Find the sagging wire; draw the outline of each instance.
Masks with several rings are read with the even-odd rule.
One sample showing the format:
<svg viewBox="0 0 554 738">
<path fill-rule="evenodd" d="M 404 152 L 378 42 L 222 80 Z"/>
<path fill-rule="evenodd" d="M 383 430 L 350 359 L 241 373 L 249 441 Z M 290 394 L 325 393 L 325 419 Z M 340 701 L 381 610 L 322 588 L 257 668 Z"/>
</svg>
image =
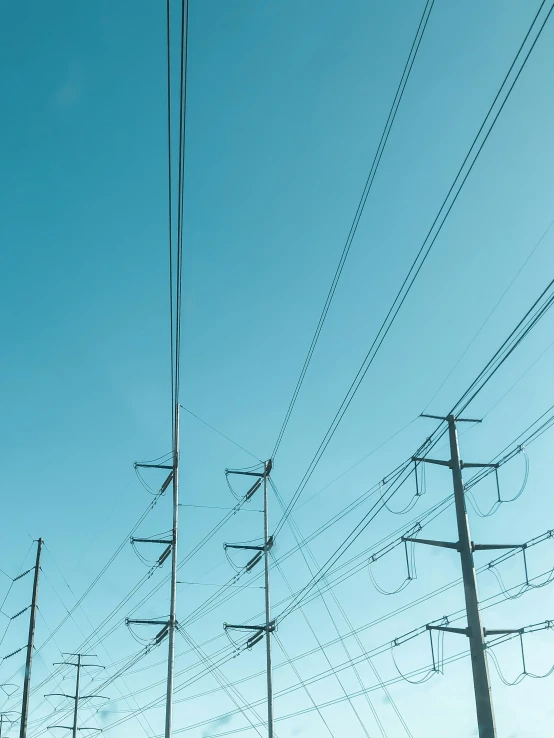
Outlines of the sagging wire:
<svg viewBox="0 0 554 738">
<path fill-rule="evenodd" d="M 243 565 L 240 566 L 236 564 L 231 557 L 228 552 L 228 548 L 226 544 L 224 544 L 224 552 L 227 559 L 230 565 L 237 573 L 235 577 L 233 577 L 233 584 L 237 581 L 241 573 L 245 571 L 245 566 Z"/>
<path fill-rule="evenodd" d="M 554 566 L 542 575 L 546 578 L 538 583 L 534 583 L 535 577 L 529 577 L 527 554 L 528 549 L 554 537 L 554 530 L 550 530 L 545 533 L 521 545 L 514 551 L 504 555 L 488 563 L 486 567 L 486 571 L 490 571 L 495 577 L 502 593 L 506 599 L 515 600 L 519 598 L 529 590 L 544 588 L 554 580 Z M 507 588 L 497 564 L 501 563 L 518 554 L 519 552 L 522 557 L 525 580 L 514 594 L 509 593 L 512 588 Z"/>
<path fill-rule="evenodd" d="M 249 573 L 261 560 L 263 556 L 263 539 L 257 538 L 249 541 L 231 545 L 226 543 L 223 546 L 225 555 L 229 563 L 235 570 L 238 574 Z M 259 548 L 252 556 L 252 550 L 250 550 L 250 558 L 245 564 L 239 565 L 236 564 L 231 557 L 228 552 L 229 549 L 236 549 L 245 545 L 253 545 Z"/>
<path fill-rule="evenodd" d="M 502 504 L 508 504 L 514 502 L 519 499 L 525 490 L 529 478 L 530 462 L 525 446 L 521 445 L 519 448 L 519 453 L 523 453 L 525 462 L 525 468 L 523 481 L 519 490 L 511 499 L 502 499 L 500 489 L 500 484 L 498 470 L 500 464 L 494 467 L 495 480 L 496 486 L 497 498 L 488 511 L 484 512 L 478 504 L 474 495 L 468 487 L 466 487 L 466 497 L 468 497 L 473 508 L 477 515 L 482 518 L 490 517 L 496 513 Z"/>
<path fill-rule="evenodd" d="M 169 544 L 158 558 L 154 559 L 147 559 L 139 550 L 136 542 L 131 538 L 131 545 L 133 550 L 137 557 L 143 564 L 152 569 L 151 574 L 156 569 L 162 566 L 169 556 L 171 552 L 171 545 Z"/>
<path fill-rule="evenodd" d="M 419 521 L 409 529 L 409 531 L 398 540 L 393 542 L 374 554 L 369 558 L 367 563 L 369 576 L 374 586 L 379 593 L 388 596 L 396 594 L 400 592 L 408 586 L 413 580 L 417 579 L 417 571 L 415 555 L 415 542 L 406 540 L 406 538 L 415 536 L 421 531 L 422 526 Z M 384 590 L 377 582 L 374 576 L 372 565 L 379 559 L 385 556 L 401 544 L 404 544 L 406 568 L 406 577 L 401 584 L 396 590 L 390 591 Z"/>
<path fill-rule="evenodd" d="M 392 509 L 387 501 L 383 492 L 384 487 L 386 486 L 387 480 L 383 479 L 379 485 L 379 496 L 384 507 L 391 513 L 395 515 L 403 515 L 411 511 L 415 506 L 419 500 L 426 492 L 426 477 L 425 464 L 420 464 L 415 460 L 413 461 L 414 467 L 415 489 L 415 493 L 405 507 L 399 510 Z M 418 479 L 418 466 L 422 467 Z"/>
<path fill-rule="evenodd" d="M 229 474 L 226 470 L 225 474 L 226 482 L 229 489 L 234 498 L 238 501 L 239 501 L 243 498 L 236 493 L 231 484 L 229 478 Z"/>
<path fill-rule="evenodd" d="M 239 655 L 246 649 L 250 650 L 251 647 L 248 646 L 248 642 L 250 639 L 246 641 L 239 642 L 234 639 L 230 634 L 231 629 L 226 627 L 225 622 L 223 630 L 233 649 L 233 658 Z"/>
<path fill-rule="evenodd" d="M 371 556 L 368 561 L 368 572 L 373 585 L 377 591 L 381 594 L 388 596 L 396 594 L 405 589 L 413 580 L 417 579 L 417 573 L 415 557 L 415 544 L 404 540 L 405 557 L 407 572 L 406 577 L 398 588 L 392 591 L 385 590 L 377 583 L 374 575 L 372 565 L 379 557 L 378 555 Z"/>
<path fill-rule="evenodd" d="M 136 642 L 143 646 L 147 647 L 149 651 L 153 647 L 159 645 L 167 635 L 168 629 L 168 625 L 164 625 L 158 633 L 154 636 L 146 639 L 141 637 L 135 632 L 127 618 L 126 617 L 125 623 L 130 633 Z M 152 624 L 147 623 L 142 624 L 152 628 Z"/>
<path fill-rule="evenodd" d="M 136 475 L 142 487 L 151 495 L 155 497 L 160 496 L 164 494 L 172 479 L 173 474 L 172 470 L 164 482 L 161 487 L 155 488 L 150 486 L 146 481 L 140 472 L 139 468 L 135 463 L 134 470 Z"/>
<path fill-rule="evenodd" d="M 420 678 L 415 680 L 408 677 L 400 670 L 394 653 L 395 649 L 407 642 L 419 636 L 424 632 L 419 629 L 399 638 L 394 639 L 390 645 L 390 650 L 393 663 L 400 677 L 405 681 L 414 685 L 421 684 L 427 681 L 437 674 L 444 674 L 444 637 L 445 631 L 439 630 L 438 632 L 436 648 L 433 639 L 433 631 L 427 624 L 426 628 L 429 634 L 430 647 L 432 659 L 432 667 Z M 446 617 L 441 620 L 445 626 L 448 622 L 448 618 Z"/>
<path fill-rule="evenodd" d="M 241 470 L 232 470 L 226 469 L 225 472 L 226 482 L 229 489 L 235 499 L 241 504 L 250 500 L 254 494 L 260 487 L 262 483 L 262 478 L 257 479 L 246 493 L 242 495 L 238 495 L 231 484 L 229 477 L 236 471 L 243 471 Z M 245 470 L 255 469 L 255 467 L 249 467 Z"/>
<path fill-rule="evenodd" d="M 526 629 L 522 628 L 519 632 L 520 651 L 522 666 L 522 670 L 518 676 L 512 681 L 508 680 L 504 675 L 501 669 L 499 661 L 491 646 L 492 644 L 487 644 L 487 653 L 490 657 L 502 682 L 507 686 L 515 686 L 522 682 L 527 677 L 534 679 L 546 679 L 554 673 L 554 664 L 548 671 L 543 674 L 536 674 L 528 671 L 526 661 L 523 637 L 526 633 Z M 541 628 L 535 629 L 547 630 L 552 629 L 554 622 L 547 620 Z"/>
</svg>

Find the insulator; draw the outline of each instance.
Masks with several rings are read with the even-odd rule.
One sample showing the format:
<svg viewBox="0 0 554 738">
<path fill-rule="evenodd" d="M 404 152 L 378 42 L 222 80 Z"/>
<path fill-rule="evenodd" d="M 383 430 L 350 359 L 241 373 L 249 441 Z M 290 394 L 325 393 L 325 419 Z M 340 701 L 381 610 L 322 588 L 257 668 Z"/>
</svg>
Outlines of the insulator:
<svg viewBox="0 0 554 738">
<path fill-rule="evenodd" d="M 247 492 L 245 496 L 245 500 L 247 501 L 254 495 L 256 491 L 260 488 L 262 481 L 260 477 L 254 484 Z"/>
<path fill-rule="evenodd" d="M 12 616 L 11 617 L 10 619 L 13 620 L 24 613 L 28 610 L 30 606 L 27 607 L 21 610 Z"/>
<path fill-rule="evenodd" d="M 171 482 L 173 478 L 173 471 L 171 471 L 167 478 L 160 489 L 159 494 L 163 494 Z"/>
<path fill-rule="evenodd" d="M 248 639 L 247 644 L 247 648 L 250 649 L 264 638 L 264 630 L 260 631 L 260 632 Z"/>
<path fill-rule="evenodd" d="M 248 572 L 261 560 L 262 556 L 262 552 L 260 551 L 255 554 L 255 555 L 246 565 L 245 570 Z"/>
<path fill-rule="evenodd" d="M 164 551 L 158 560 L 158 566 L 161 566 L 169 556 L 173 547 L 170 544 Z"/>
<path fill-rule="evenodd" d="M 168 632 L 169 628 L 169 624 L 166 624 L 159 632 L 155 638 L 155 642 L 157 646 L 163 639 L 164 639 Z"/>
</svg>

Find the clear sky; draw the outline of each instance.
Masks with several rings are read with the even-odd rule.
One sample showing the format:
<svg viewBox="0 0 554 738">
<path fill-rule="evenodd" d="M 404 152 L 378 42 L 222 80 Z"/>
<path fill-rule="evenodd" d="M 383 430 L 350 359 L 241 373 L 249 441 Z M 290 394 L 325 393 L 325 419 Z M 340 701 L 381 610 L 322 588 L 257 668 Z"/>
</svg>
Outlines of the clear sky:
<svg viewBox="0 0 554 738">
<path fill-rule="evenodd" d="M 133 460 L 156 458 L 170 449 L 165 42 L 165 3 L 160 0 L 20 2 L 0 6 L 1 180 L 1 475 L 4 492 L 0 569 L 11 577 L 33 565 L 33 538 L 46 539 L 39 597 L 31 736 L 64 717 L 63 704 L 43 694 L 73 689 L 73 671 L 63 680 L 46 680 L 61 652 L 76 650 L 149 571 L 128 544 L 73 615 L 45 642 L 125 538 L 152 499 L 133 474 Z M 261 459 L 272 450 L 357 205 L 424 5 L 420 0 L 191 0 L 186 184 L 182 404 Z M 553 94 L 554 18 L 550 19 L 382 349 L 293 514 L 303 536 L 320 527 L 412 453 L 435 426 L 415 417 L 424 409 L 439 414 L 449 409 L 552 277 L 554 228 L 538 243 L 554 219 Z M 291 499 L 431 223 L 540 4 L 537 0 L 437 0 L 333 304 L 275 465 L 273 478 L 285 502 Z M 335 589 L 348 623 L 329 594 L 283 620 L 274 643 L 275 691 L 292 690 L 275 700 L 277 736 L 407 736 L 391 705 L 392 698 L 414 737 L 446 735 L 461 738 L 476 734 L 469 660 L 460 660 L 423 685 L 392 683 L 387 697 L 362 653 L 464 605 L 460 586 L 426 600 L 426 595 L 460 576 L 455 553 L 417 549 L 418 579 L 394 598 L 376 592 L 365 567 Z M 489 461 L 553 403 L 552 317 L 547 315 L 469 409 L 486 422 L 460 436 L 464 460 Z M 523 497 L 483 520 L 470 510 L 473 537 L 480 542 L 524 542 L 554 526 L 550 468 L 552 433 L 529 447 L 530 477 Z M 182 425 L 182 500 L 185 505 L 233 506 L 223 469 L 252 463 L 252 458 L 185 412 Z M 235 730 L 246 738 L 258 735 L 241 714 L 218 718 L 236 707 L 223 690 L 192 699 L 219 686 L 212 674 L 196 680 L 198 655 L 178 639 L 176 728 L 194 738 Z M 233 517 L 180 571 L 178 618 L 182 622 L 235 573 L 223 553 L 222 542 L 260 538 L 260 513 L 244 512 Z M 162 617 L 168 613 L 167 584 L 141 603 L 167 573 L 167 564 L 125 602 L 88 646 L 107 670 L 88 674 L 91 692 L 141 648 L 124 624 L 124 617 Z M 536 738 L 552 731 L 551 682 L 529 679 L 507 688 L 490 664 L 499 738 Z M 83 724 L 105 727 L 164 695 L 164 644 L 104 689 L 110 701 L 94 716 L 95 700 L 82 710 Z M 264 602 L 255 571 L 247 588 L 186 628 L 209 655 L 228 645 L 221 624 L 258 618 Z M 447 471 L 429 470 L 427 496 L 404 518 L 382 512 L 348 553 L 364 562 L 364 551 L 430 508 L 451 491 Z M 518 627 L 554 617 L 554 596 L 547 586 L 484 612 L 486 627 Z M 226 513 L 222 510 L 182 507 L 181 560 Z M 296 553 L 271 574 L 276 615 L 289 590 L 302 587 L 311 577 L 303 557 Z M 321 565 L 369 509 L 371 498 L 315 540 L 310 550 Z M 108 737 L 156 736 L 163 732 L 163 709 L 156 707 L 109 730 Z M 524 639 L 529 672 L 542 673 L 554 664 L 553 634 L 539 633 Z M 238 681 L 263 670 L 262 644 L 221 667 L 225 678 Z M 8 576 L 1 581 L 2 613 L 11 616 L 30 603 L 29 575 L 10 586 Z M 374 575 L 384 589 L 394 589 L 406 575 L 400 548 L 375 564 Z M 394 652 L 404 673 L 430 663 L 428 642 L 420 637 Z M 138 530 L 145 537 L 170 528 L 170 500 L 164 496 Z M 25 645 L 26 615 L 7 621 L 1 657 Z M 302 689 L 287 659 L 316 649 L 293 663 L 304 681 L 359 655 L 360 663 Z M 517 492 L 525 469 L 520 456 L 499 472 L 506 498 Z M 506 680 L 521 672 L 516 641 L 496 650 Z M 554 545 L 545 543 L 529 554 L 532 576 L 553 568 Z M 316 647 L 345 635 L 421 597 L 422 603 L 321 651 Z M 1 662 L 0 682 L 22 682 L 23 652 Z M 454 519 L 451 507 L 428 527 L 429 537 L 454 538 Z M 236 685 L 247 702 L 263 699 L 265 682 L 261 677 Z M 387 649 L 372 662 L 385 680 L 399 676 Z M 277 558 L 294 546 L 294 537 L 286 525 L 274 545 Z M 483 598 L 499 594 L 497 581 L 487 572 L 478 577 Z M 484 509 L 495 497 L 491 479 L 474 490 Z M 508 586 L 522 582 L 521 560 L 503 569 Z M 447 658 L 467 648 L 458 636 L 444 638 Z M 403 427 L 399 435 L 334 483 L 327 485 Z M 413 494 L 406 486 L 393 503 L 400 508 Z M 273 526 L 281 514 L 274 495 L 270 499 Z M 509 290 L 474 342 L 474 337 L 510 284 Z M 1 708 L 18 710 L 20 691 Z M 343 697 L 369 688 L 368 696 Z"/>
</svg>

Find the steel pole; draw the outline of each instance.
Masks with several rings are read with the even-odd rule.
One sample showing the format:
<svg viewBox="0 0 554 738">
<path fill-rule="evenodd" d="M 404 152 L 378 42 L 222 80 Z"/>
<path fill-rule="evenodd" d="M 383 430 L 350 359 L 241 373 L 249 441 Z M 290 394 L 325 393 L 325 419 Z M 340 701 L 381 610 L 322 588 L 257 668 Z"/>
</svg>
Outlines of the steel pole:
<svg viewBox="0 0 554 738">
<path fill-rule="evenodd" d="M 179 405 L 176 402 L 175 411 L 174 446 L 173 453 L 173 518 L 172 541 L 172 561 L 170 607 L 168 634 L 168 667 L 165 728 L 165 738 L 172 738 L 172 719 L 173 697 L 175 647 L 176 615 L 177 571 L 178 518 L 179 502 L 179 489 L 178 484 L 179 476 Z"/>
<path fill-rule="evenodd" d="M 264 554 L 265 576 L 265 593 L 266 649 L 267 692 L 268 732 L 268 738 L 273 738 L 273 696 L 272 673 L 271 638 L 270 627 L 271 618 L 270 605 L 270 577 L 269 573 L 270 565 L 269 557 L 270 547 L 269 533 L 268 510 L 268 466 L 269 462 L 265 462 L 264 467 Z"/>
<path fill-rule="evenodd" d="M 34 579 L 28 638 L 22 705 L 20 731 L 20 738 L 26 738 L 27 734 L 27 726 L 29 702 L 31 674 L 34 645 L 34 640 L 36 617 L 37 601 L 41 554 L 43 543 L 43 539 L 39 538 L 37 544 L 37 552 Z"/>
<path fill-rule="evenodd" d="M 80 682 L 81 660 L 81 654 L 77 654 L 77 659 L 76 686 L 75 696 L 74 711 L 73 723 L 72 738 L 77 738 L 78 732 L 78 710 L 79 700 Z"/>
<path fill-rule="evenodd" d="M 461 463 L 460 459 L 455 416 L 449 415 L 448 421 L 454 494 L 459 540 L 459 548 L 462 570 L 473 676 L 479 738 L 496 738 L 496 732 L 483 630 L 481 623 L 478 594 L 469 524 L 467 513 Z"/>
</svg>

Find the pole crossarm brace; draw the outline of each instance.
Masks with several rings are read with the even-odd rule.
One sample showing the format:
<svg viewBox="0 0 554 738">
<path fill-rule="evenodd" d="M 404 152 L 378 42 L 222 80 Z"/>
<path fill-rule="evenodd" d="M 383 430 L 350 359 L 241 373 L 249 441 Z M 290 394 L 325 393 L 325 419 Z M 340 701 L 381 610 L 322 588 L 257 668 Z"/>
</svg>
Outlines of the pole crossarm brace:
<svg viewBox="0 0 554 738">
<path fill-rule="evenodd" d="M 478 544 L 472 543 L 472 547 L 473 551 L 486 550 L 516 549 L 517 548 L 525 549 L 527 546 L 527 544 Z"/>
<path fill-rule="evenodd" d="M 174 466 L 165 464 L 152 464 L 148 463 L 134 462 L 134 468 L 152 468 L 159 469 L 174 470 Z"/>
<path fill-rule="evenodd" d="M 267 544 L 263 545 L 252 545 L 232 544 L 224 543 L 224 549 L 250 550 L 256 551 L 263 552 L 272 548 L 273 544 L 273 536 L 270 536 L 267 541 Z"/>
<path fill-rule="evenodd" d="M 269 622 L 269 626 L 263 625 L 248 625 L 232 624 L 224 623 L 223 626 L 225 630 L 229 629 L 238 630 L 249 630 L 265 632 L 269 629 L 269 632 L 273 632 L 276 628 L 276 624 L 275 619 Z"/>
<path fill-rule="evenodd" d="M 432 540 L 428 539 L 424 539 L 409 537 L 402 536 L 401 540 L 405 542 L 419 543 L 422 544 L 440 547 L 444 548 L 453 549 L 458 551 L 460 550 L 459 543 Z"/>
<path fill-rule="evenodd" d="M 106 696 L 98 695 L 85 695 L 80 697 L 80 699 L 99 699 L 110 700 L 111 698 Z"/>
<path fill-rule="evenodd" d="M 266 548 L 262 545 L 248 545 L 232 544 L 224 543 L 224 549 L 228 549 L 249 550 L 262 551 Z"/>
<path fill-rule="evenodd" d="M 130 540 L 133 543 L 156 543 L 168 545 L 172 545 L 174 541 L 166 539 L 146 538 L 131 537 Z"/>
<path fill-rule="evenodd" d="M 439 420 L 447 422 L 451 419 L 456 422 L 460 422 L 481 423 L 482 419 L 459 418 L 451 416 L 447 416 L 447 417 L 429 414 L 421 413 L 420 417 Z"/>
<path fill-rule="evenodd" d="M 70 699 L 75 699 L 75 695 L 71 695 L 63 693 L 47 693 L 49 694 L 45 694 L 44 697 L 55 696 L 61 696 Z"/>
<path fill-rule="evenodd" d="M 469 636 L 470 634 L 470 628 L 458 628 L 447 626 L 439 626 L 429 624 L 426 626 L 427 630 L 434 630 L 447 632 Z"/>
<path fill-rule="evenodd" d="M 73 730 L 73 726 L 56 725 L 47 726 L 48 730 L 56 728 L 68 730 Z M 79 731 L 90 730 L 94 731 L 103 732 L 104 731 L 100 728 L 94 727 L 77 727 L 78 732 Z"/>
<path fill-rule="evenodd" d="M 466 462 L 460 461 L 462 468 L 493 468 L 498 469 L 501 465 L 497 463 L 478 463 Z"/>
<path fill-rule="evenodd" d="M 451 462 L 447 461 L 414 456 L 411 461 L 418 462 L 422 462 L 434 464 L 442 466 L 451 467 Z"/>
<path fill-rule="evenodd" d="M 225 470 L 225 474 L 241 475 L 248 476 L 261 477 L 262 479 L 265 475 L 264 472 L 253 472 L 241 471 Z"/>
<path fill-rule="evenodd" d="M 272 461 L 271 459 L 265 463 L 265 467 L 263 471 L 256 472 L 227 469 L 225 471 L 225 475 L 231 474 L 235 475 L 252 476 L 262 478 L 269 476 L 272 469 Z"/>
</svg>

